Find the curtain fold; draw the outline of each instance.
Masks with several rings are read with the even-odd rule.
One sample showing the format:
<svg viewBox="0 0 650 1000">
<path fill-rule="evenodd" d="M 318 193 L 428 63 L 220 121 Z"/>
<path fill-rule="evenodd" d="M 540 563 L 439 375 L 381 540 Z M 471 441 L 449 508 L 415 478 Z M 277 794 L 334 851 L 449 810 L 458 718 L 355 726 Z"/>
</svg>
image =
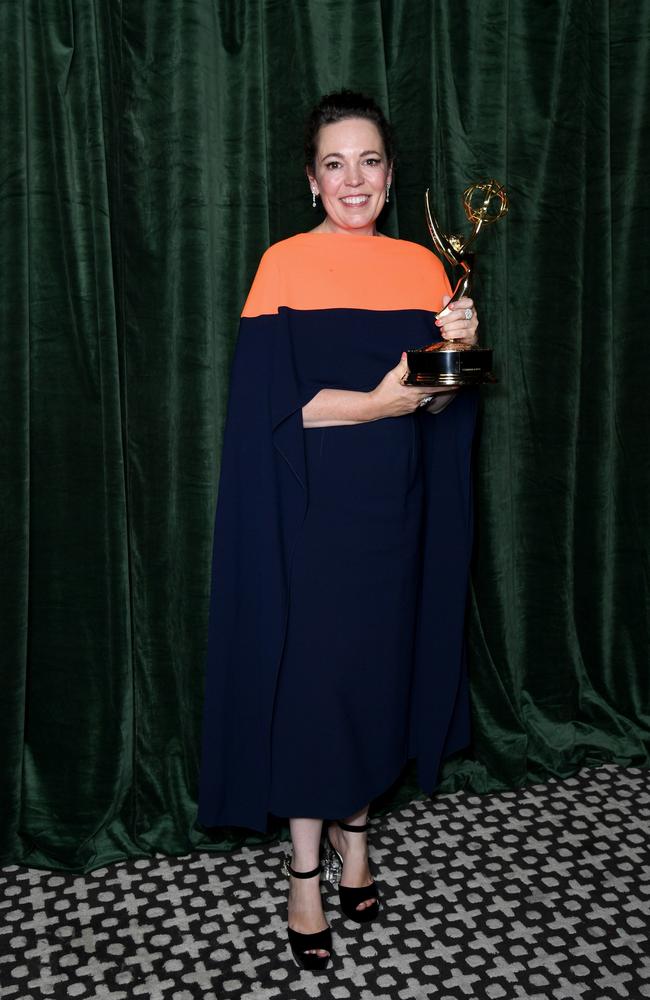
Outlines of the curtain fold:
<svg viewBox="0 0 650 1000">
<path fill-rule="evenodd" d="M 650 734 L 648 500 L 648 228 L 650 4 L 615 5 L 599 0 L 477 4 L 464 0 L 138 0 L 8 0 L 0 6 L 2 158 L 0 169 L 0 419 L 3 430 L 0 758 L 0 857 L 7 862 L 86 871 L 121 857 L 233 845 L 242 831 L 209 834 L 194 827 L 212 529 L 220 442 L 237 318 L 260 255 L 268 244 L 317 223 L 302 165 L 302 120 L 319 94 L 345 85 L 372 93 L 387 108 L 397 130 L 398 162 L 384 232 L 428 244 L 422 204 L 427 186 L 444 225 L 466 228 L 459 195 L 470 182 L 493 175 L 507 185 L 510 215 L 480 238 L 476 292 L 483 340 L 494 348 L 499 384 L 484 390 L 477 462 L 477 535 L 467 624 L 474 711 L 474 746 L 445 765 L 440 788 L 500 789 L 607 759 L 647 765 Z M 414 792 L 409 773 L 387 800 L 389 806 Z"/>
</svg>

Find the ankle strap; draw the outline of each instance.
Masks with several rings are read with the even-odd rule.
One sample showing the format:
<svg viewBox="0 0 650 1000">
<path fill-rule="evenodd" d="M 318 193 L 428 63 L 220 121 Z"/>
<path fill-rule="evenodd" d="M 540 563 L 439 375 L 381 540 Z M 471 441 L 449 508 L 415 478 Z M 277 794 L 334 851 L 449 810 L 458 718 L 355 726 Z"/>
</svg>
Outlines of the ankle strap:
<svg viewBox="0 0 650 1000">
<path fill-rule="evenodd" d="M 340 828 L 347 832 L 366 832 L 369 827 L 369 822 L 362 825 L 351 825 L 339 820 L 337 824 Z"/>
<path fill-rule="evenodd" d="M 299 872 L 292 868 L 287 860 L 287 869 L 290 875 L 299 879 L 308 879 L 316 876 L 321 873 L 321 864 L 319 863 L 317 867 L 308 872 Z"/>
</svg>

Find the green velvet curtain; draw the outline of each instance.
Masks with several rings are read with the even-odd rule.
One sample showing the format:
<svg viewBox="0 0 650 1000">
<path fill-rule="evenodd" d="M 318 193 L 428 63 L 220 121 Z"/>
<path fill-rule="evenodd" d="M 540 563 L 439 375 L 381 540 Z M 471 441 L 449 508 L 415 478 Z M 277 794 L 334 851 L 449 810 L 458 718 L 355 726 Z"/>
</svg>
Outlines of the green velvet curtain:
<svg viewBox="0 0 650 1000">
<path fill-rule="evenodd" d="M 649 565 L 648 250 L 650 131 L 648 119 L 649 5 L 578 0 L 6 0 L 0 5 L 2 158 L 0 165 L 0 419 L 2 427 L 2 623 L 0 745 L 1 856 L 4 861 L 85 871 L 119 857 L 234 843 L 232 831 L 212 840 L 194 827 L 211 538 L 220 439 L 237 317 L 260 255 L 269 243 L 316 224 L 301 166 L 301 122 L 310 104 L 325 90 L 349 86 L 371 92 L 384 104 L 398 129 L 399 161 L 385 231 L 427 244 L 421 197 L 429 185 L 442 219 L 461 225 L 460 191 L 474 179 L 494 175 L 508 186 L 512 212 L 482 240 L 477 290 L 484 340 L 495 348 L 500 384 L 485 390 L 477 467 L 477 545 L 468 624 L 475 718 L 474 750 L 447 763 L 441 788 L 499 789 L 604 760 L 649 763 Z"/>
</svg>

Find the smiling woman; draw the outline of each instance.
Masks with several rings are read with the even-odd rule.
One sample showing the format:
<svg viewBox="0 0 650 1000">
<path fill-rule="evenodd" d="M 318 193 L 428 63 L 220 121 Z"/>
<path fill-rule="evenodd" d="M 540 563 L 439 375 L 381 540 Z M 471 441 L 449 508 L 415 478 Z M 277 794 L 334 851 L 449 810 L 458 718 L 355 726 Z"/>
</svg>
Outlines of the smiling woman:
<svg viewBox="0 0 650 1000">
<path fill-rule="evenodd" d="M 379 915 L 379 893 L 369 869 L 365 830 L 370 801 L 391 786 L 409 757 L 416 757 L 422 787 L 433 789 L 440 759 L 468 740 L 468 712 L 463 653 L 463 623 L 471 533 L 470 460 L 476 400 L 473 392 L 405 387 L 405 346 L 423 346 L 436 336 L 475 342 L 477 322 L 470 299 L 459 299 L 442 321 L 435 316 L 449 296 L 449 286 L 439 259 L 418 244 L 381 237 L 376 227 L 392 181 L 393 156 L 390 127 L 374 100 L 346 91 L 324 97 L 308 119 L 305 168 L 313 196 L 320 195 L 326 218 L 309 233 L 300 233 L 267 249 L 243 310 L 233 370 L 215 532 L 199 820 L 208 825 L 266 827 L 269 814 L 290 818 L 293 853 L 290 866 L 289 938 L 295 960 L 308 969 L 325 967 L 333 947 L 322 907 L 318 879 L 323 818 L 330 819 L 325 849 L 343 865 L 339 889 L 342 912 L 361 924 Z M 446 510 L 444 538 L 437 529 L 440 509 Z"/>
</svg>

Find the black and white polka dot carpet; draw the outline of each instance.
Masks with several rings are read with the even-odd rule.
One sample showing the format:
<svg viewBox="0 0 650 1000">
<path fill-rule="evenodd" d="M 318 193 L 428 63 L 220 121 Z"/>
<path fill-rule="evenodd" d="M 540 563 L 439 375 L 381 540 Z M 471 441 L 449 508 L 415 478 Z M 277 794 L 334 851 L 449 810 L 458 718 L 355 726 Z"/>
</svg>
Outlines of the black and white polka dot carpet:
<svg viewBox="0 0 650 1000">
<path fill-rule="evenodd" d="M 276 844 L 229 854 L 196 854 L 183 858 L 160 857 L 116 864 L 83 877 L 14 867 L 0 871 L 0 997 L 7 1000 L 39 1000 L 50 997 L 89 1000 L 211 1000 L 299 1000 L 316 997 L 331 1000 L 609 1000 L 650 998 L 650 771 L 610 765 L 584 770 L 569 779 L 486 796 L 463 792 L 416 802 L 371 824 L 372 861 L 385 899 L 381 920 L 365 930 L 338 914 L 336 891 L 327 886 L 328 917 L 334 930 L 336 957 L 327 973 L 316 976 L 299 970 L 290 958 L 285 931 L 286 878 L 280 872 L 287 845 Z"/>
</svg>

